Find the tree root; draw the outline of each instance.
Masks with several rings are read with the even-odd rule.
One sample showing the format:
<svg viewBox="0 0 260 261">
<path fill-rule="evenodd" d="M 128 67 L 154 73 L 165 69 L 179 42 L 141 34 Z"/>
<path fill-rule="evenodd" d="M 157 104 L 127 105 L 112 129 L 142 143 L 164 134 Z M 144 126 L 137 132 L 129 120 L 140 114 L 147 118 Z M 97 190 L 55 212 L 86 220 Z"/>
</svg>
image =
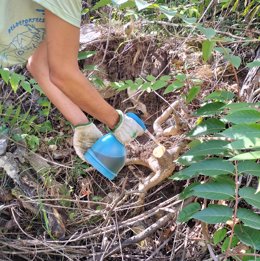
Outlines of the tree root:
<svg viewBox="0 0 260 261">
<path fill-rule="evenodd" d="M 183 151 L 186 145 L 186 141 L 184 141 L 177 145 L 167 149 L 162 145 L 157 146 L 153 151 L 152 155 L 147 159 L 134 158 L 126 160 L 128 165 L 132 164 L 145 166 L 153 172 L 145 178 L 139 182 L 139 186 L 138 191 L 139 197 L 137 203 L 139 206 L 144 204 L 145 197 L 148 191 L 152 188 L 156 186 L 169 177 L 170 177 L 175 169 L 175 163 L 172 161 L 178 158 L 178 157 Z M 180 104 L 179 100 L 172 103 L 155 121 L 153 125 L 154 130 L 157 136 L 175 136 L 180 133 L 181 128 L 180 119 L 175 109 Z M 175 122 L 175 126 L 171 126 L 164 130 L 161 125 L 172 115 L 173 115 Z"/>
</svg>

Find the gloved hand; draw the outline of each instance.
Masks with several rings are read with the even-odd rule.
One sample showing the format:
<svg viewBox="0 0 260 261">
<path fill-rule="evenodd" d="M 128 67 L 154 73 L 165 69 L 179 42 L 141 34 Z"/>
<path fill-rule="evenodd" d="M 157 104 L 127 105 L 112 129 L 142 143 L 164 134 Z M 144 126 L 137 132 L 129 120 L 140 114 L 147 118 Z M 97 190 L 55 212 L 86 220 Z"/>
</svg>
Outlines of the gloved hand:
<svg viewBox="0 0 260 261">
<path fill-rule="evenodd" d="M 114 135 L 121 143 L 126 144 L 130 142 L 136 138 L 144 133 L 144 129 L 133 119 L 128 116 L 121 111 L 119 110 L 116 111 L 119 113 L 120 118 L 119 122 L 115 128 L 112 131 Z"/>
<path fill-rule="evenodd" d="M 99 130 L 93 122 L 91 122 L 84 125 L 80 125 L 75 127 L 74 131 L 73 140 L 73 146 L 75 150 L 77 155 L 83 160 L 85 161 L 84 156 L 84 154 L 87 150 L 89 148 L 96 142 L 96 140 L 103 136 L 102 132 Z"/>
</svg>

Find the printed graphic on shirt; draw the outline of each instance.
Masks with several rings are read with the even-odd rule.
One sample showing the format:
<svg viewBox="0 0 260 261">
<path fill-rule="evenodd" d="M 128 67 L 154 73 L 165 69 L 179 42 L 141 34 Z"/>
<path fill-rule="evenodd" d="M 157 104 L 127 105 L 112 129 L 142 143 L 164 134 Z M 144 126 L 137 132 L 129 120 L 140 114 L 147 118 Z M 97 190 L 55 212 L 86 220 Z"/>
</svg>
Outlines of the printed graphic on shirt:
<svg viewBox="0 0 260 261">
<path fill-rule="evenodd" d="M 44 18 L 30 18 L 22 20 L 15 23 L 8 28 L 9 35 L 11 32 L 15 33 L 15 29 L 19 27 L 19 33 L 12 37 L 9 44 L 7 45 L 0 44 L 0 67 L 2 67 L 20 63 L 24 63 L 38 46 L 43 39 L 45 30 L 44 25 Z M 23 30 L 20 29 L 23 28 Z"/>
</svg>

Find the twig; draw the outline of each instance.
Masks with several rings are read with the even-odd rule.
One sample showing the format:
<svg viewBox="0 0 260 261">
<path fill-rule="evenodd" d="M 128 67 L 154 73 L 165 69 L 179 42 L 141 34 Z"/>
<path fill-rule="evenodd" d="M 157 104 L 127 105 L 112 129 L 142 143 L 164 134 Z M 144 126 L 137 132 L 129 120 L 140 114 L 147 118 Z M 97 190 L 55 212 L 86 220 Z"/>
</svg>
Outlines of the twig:
<svg viewBox="0 0 260 261">
<path fill-rule="evenodd" d="M 121 245 L 118 245 L 111 249 L 106 255 L 106 257 L 119 251 L 121 247 L 123 248 L 130 245 L 135 244 L 143 240 L 152 234 L 160 228 L 164 226 L 169 221 L 173 219 L 176 215 L 177 214 L 169 213 L 161 218 L 156 222 L 146 229 L 138 234 L 122 242 Z"/>
<path fill-rule="evenodd" d="M 231 246 L 234 234 L 234 229 L 236 222 L 239 199 L 238 193 L 240 184 L 238 178 L 238 174 L 237 163 L 236 161 L 234 162 L 235 168 L 235 186 L 236 184 L 235 191 L 235 201 L 234 212 L 232 228 L 229 242 L 228 247 L 226 251 L 225 260 L 226 260 L 229 254 L 229 253 Z"/>
</svg>

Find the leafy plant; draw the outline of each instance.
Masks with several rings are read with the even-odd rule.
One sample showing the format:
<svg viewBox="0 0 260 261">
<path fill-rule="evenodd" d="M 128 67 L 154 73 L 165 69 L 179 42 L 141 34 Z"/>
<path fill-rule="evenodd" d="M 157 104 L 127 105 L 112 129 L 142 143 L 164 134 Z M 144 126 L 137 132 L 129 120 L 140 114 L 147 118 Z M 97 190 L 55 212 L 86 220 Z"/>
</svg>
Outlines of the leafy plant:
<svg viewBox="0 0 260 261">
<path fill-rule="evenodd" d="M 258 193 L 259 189 L 255 187 L 247 185 L 243 180 L 243 176 L 251 176 L 258 180 L 260 176 L 260 167 L 259 163 L 260 155 L 260 115 L 259 104 L 232 103 L 233 94 L 225 91 L 215 91 L 205 98 L 206 103 L 194 113 L 201 118 L 198 123 L 188 134 L 186 137 L 192 140 L 190 149 L 178 159 L 179 164 L 183 165 L 183 169 L 176 173 L 171 178 L 174 180 L 184 180 L 191 179 L 191 185 L 186 188 L 181 195 L 183 199 L 193 196 L 198 198 L 198 202 L 202 199 L 206 200 L 207 204 L 199 209 L 199 203 L 193 203 L 184 208 L 179 214 L 178 222 L 185 222 L 192 218 L 208 224 L 219 224 L 220 228 L 213 235 L 212 239 L 214 244 L 221 244 L 223 253 L 241 242 L 249 246 L 255 250 L 260 250 L 260 243 L 259 239 L 260 227 L 260 216 L 255 209 L 260 209 L 260 197 Z M 225 223 L 230 220 L 233 220 L 235 226 L 233 232 L 229 233 Z M 240 206 L 238 202 L 244 202 L 248 207 L 244 209 L 244 204 Z M 239 221 L 235 221 L 236 217 Z"/>
</svg>

